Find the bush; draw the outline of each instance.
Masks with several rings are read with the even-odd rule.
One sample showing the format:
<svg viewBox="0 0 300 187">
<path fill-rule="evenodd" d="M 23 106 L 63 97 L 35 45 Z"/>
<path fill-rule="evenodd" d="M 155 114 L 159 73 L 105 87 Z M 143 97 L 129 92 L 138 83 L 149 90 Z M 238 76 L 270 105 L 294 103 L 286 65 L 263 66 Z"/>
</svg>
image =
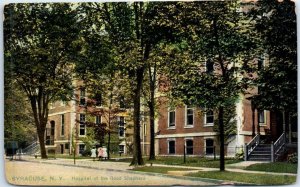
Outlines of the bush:
<svg viewBox="0 0 300 187">
<path fill-rule="evenodd" d="M 298 163 L 298 158 L 297 153 L 292 153 L 294 154 L 289 154 L 287 157 L 288 162 L 291 163 Z"/>
<path fill-rule="evenodd" d="M 235 154 L 235 159 L 243 159 L 244 157 L 244 153 L 243 149 L 239 151 Z"/>
<path fill-rule="evenodd" d="M 86 149 L 82 152 L 82 156 L 90 156 L 91 154 L 91 153 L 90 149 Z"/>
</svg>

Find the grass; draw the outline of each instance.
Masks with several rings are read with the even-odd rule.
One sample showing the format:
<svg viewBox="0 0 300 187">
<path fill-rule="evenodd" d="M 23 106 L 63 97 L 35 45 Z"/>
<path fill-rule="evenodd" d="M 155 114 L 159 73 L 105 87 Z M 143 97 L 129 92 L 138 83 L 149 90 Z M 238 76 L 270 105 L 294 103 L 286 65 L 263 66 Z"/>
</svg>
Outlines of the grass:
<svg viewBox="0 0 300 187">
<path fill-rule="evenodd" d="M 155 164 L 174 165 L 189 166 L 200 167 L 219 168 L 219 161 L 218 159 L 214 160 L 213 158 L 195 157 L 187 157 L 186 159 L 186 163 L 184 163 L 183 158 L 184 157 L 158 157 L 157 155 L 156 160 L 152 160 L 150 161 L 146 158 L 144 158 L 144 162 L 149 164 L 151 163 Z M 225 165 L 235 163 L 240 162 L 243 160 L 235 159 L 225 159 Z M 121 159 L 118 161 L 127 162 L 131 162 L 131 159 Z"/>
<path fill-rule="evenodd" d="M 57 155 L 52 154 L 48 154 L 48 158 L 61 158 L 68 159 L 72 159 L 75 157 L 73 155 L 69 155 L 55 154 Z M 93 159 L 90 157 L 80 156 L 76 156 L 75 159 Z"/>
<path fill-rule="evenodd" d="M 184 163 L 183 156 L 179 157 L 168 157 L 156 156 L 156 160 L 152 160 L 150 161 L 149 162 L 148 157 L 144 157 L 144 162 L 149 164 L 151 163 L 155 164 L 174 165 L 187 166 L 202 167 L 219 168 L 219 161 L 218 159 L 214 160 L 213 158 L 197 157 L 186 157 L 186 163 Z M 128 156 L 126 155 L 122 155 L 122 157 L 117 157 L 117 155 L 111 155 L 111 157 L 110 161 L 123 162 L 131 162 L 133 158 L 128 158 Z M 225 159 L 225 165 L 235 163 L 243 161 L 242 160 L 230 158 L 231 159 Z M 73 159 L 73 155 L 66 155 L 56 154 L 55 156 L 56 158 Z M 76 156 L 76 159 L 91 159 L 90 157 Z M 49 158 L 54 158 L 54 155 L 48 155 Z M 117 160 L 113 158 L 121 158 Z"/>
<path fill-rule="evenodd" d="M 254 164 L 247 167 L 244 169 L 247 170 L 261 171 L 270 172 L 289 173 L 297 173 L 297 164 L 288 163 L 282 162 L 277 162 L 275 163 L 264 163 Z"/>
<path fill-rule="evenodd" d="M 225 171 L 226 172 L 214 171 L 206 171 L 204 172 L 200 171 L 196 173 L 192 173 L 185 175 L 188 176 L 202 178 L 206 178 L 215 179 L 233 182 L 236 183 L 248 183 L 260 185 L 283 185 L 292 184 L 296 182 L 296 176 L 278 175 L 262 174 L 244 173 L 240 173 Z M 137 167 L 133 169 L 134 171 L 149 172 L 166 174 L 169 171 L 187 171 L 192 169 L 186 168 L 162 167 L 154 166 L 149 166 L 147 167 Z"/>
<path fill-rule="evenodd" d="M 238 182 L 243 183 L 250 183 L 260 185 L 281 185 L 292 184 L 296 182 L 296 176 L 279 175 L 261 174 L 243 173 L 239 173 L 224 171 L 226 172 L 214 171 L 209 171 L 201 172 L 202 171 L 195 173 L 191 173 L 186 176 L 189 176 L 203 178 L 207 178 L 223 180 Z"/>
<path fill-rule="evenodd" d="M 151 167 L 144 166 L 146 167 L 137 167 L 131 170 L 145 172 L 147 172 L 161 173 L 165 174 L 169 171 L 181 171 L 194 170 L 192 169 L 186 168 L 182 168 L 166 167 L 150 166 Z"/>
</svg>

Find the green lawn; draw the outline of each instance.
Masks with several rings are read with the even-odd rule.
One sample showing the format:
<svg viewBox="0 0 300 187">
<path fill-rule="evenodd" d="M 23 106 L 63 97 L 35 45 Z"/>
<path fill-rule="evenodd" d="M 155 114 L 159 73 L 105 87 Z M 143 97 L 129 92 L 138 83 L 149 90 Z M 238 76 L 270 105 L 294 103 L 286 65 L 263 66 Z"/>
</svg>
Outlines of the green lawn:
<svg viewBox="0 0 300 187">
<path fill-rule="evenodd" d="M 192 170 L 194 169 L 184 168 L 179 168 L 169 167 L 165 167 L 149 166 L 150 167 L 144 166 L 146 167 L 137 167 L 133 169 L 134 171 L 149 172 L 158 173 L 162 173 L 166 174 L 169 171 L 183 171 Z"/>
<path fill-rule="evenodd" d="M 60 158 L 69 159 L 73 159 L 74 158 L 73 155 L 66 155 L 58 154 L 54 155 L 52 154 L 48 154 L 48 158 Z M 93 159 L 91 157 L 79 156 L 74 157 L 77 159 Z"/>
<path fill-rule="evenodd" d="M 244 169 L 247 170 L 261 171 L 270 172 L 289 173 L 297 173 L 297 164 L 288 163 L 280 162 L 276 162 L 274 163 L 264 163 L 254 164 L 247 167 Z"/>
<path fill-rule="evenodd" d="M 184 163 L 183 157 L 156 157 L 156 160 L 150 161 L 146 158 L 144 158 L 144 162 L 150 164 L 150 163 L 157 164 L 172 165 L 191 166 L 198 167 L 202 167 L 219 168 L 219 161 L 218 159 L 214 160 L 213 158 L 195 157 L 187 157 L 186 159 L 186 163 Z M 240 162 L 243 160 L 233 159 L 225 159 L 225 164 L 230 164 Z M 125 162 L 129 162 L 132 160 L 130 159 L 121 159 L 119 161 Z"/>
<path fill-rule="evenodd" d="M 236 183 L 248 183 L 260 185 L 281 185 L 292 184 L 296 182 L 296 176 L 278 175 L 263 174 L 241 173 L 232 172 L 224 171 L 226 172 L 214 171 L 206 171 L 204 172 L 200 171 L 196 173 L 191 173 L 186 176 L 188 176 L 202 178 L 206 178 L 215 179 L 233 182 Z M 192 169 L 184 168 L 163 167 L 153 166 L 146 166 L 144 167 L 137 167 L 132 170 L 137 171 L 146 172 L 161 173 L 165 174 L 169 171 L 187 171 Z"/>
<path fill-rule="evenodd" d="M 279 175 L 260 174 L 244 173 L 239 173 L 231 172 L 225 171 L 227 172 L 213 171 L 207 171 L 203 172 L 199 171 L 201 172 L 187 174 L 189 176 L 203 178 L 219 179 L 221 180 L 234 181 L 242 183 L 251 183 L 259 185 L 281 185 L 292 184 L 296 182 L 296 176 L 291 176 L 283 175 L 285 176 Z"/>
</svg>

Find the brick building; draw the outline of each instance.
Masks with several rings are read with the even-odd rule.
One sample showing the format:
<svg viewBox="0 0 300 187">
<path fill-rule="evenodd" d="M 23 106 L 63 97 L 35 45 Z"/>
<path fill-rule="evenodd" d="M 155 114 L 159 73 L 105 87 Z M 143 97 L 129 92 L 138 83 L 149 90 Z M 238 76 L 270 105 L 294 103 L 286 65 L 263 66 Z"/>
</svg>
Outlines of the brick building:
<svg viewBox="0 0 300 187">
<path fill-rule="evenodd" d="M 217 129 L 215 122 L 217 115 L 214 111 L 210 110 L 203 111 L 199 108 L 195 108 L 191 106 L 181 105 L 174 108 L 170 108 L 167 98 L 163 96 L 163 92 L 168 90 L 169 83 L 161 77 L 159 89 L 162 93 L 157 93 L 157 97 L 160 99 L 159 116 L 157 120 L 156 134 L 156 154 L 161 155 L 182 155 L 185 153 L 192 156 L 207 156 L 219 154 L 219 145 L 218 134 L 215 129 Z M 258 89 L 251 89 L 247 95 L 240 94 L 237 102 L 235 105 L 235 116 L 233 120 L 235 121 L 235 131 L 228 137 L 226 137 L 225 148 L 225 156 L 234 156 L 238 153 L 244 152 L 245 144 L 251 143 L 255 137 L 259 140 L 256 144 L 267 144 L 269 146 L 280 139 L 283 145 L 296 145 L 297 139 L 297 116 L 293 119 L 284 119 L 282 112 L 276 111 L 260 110 L 256 108 L 250 98 L 257 93 Z M 267 55 L 262 61 L 263 65 L 268 63 Z M 208 71 L 207 67 L 202 71 Z M 255 136 L 259 134 L 259 139 Z M 284 135 L 285 140 L 282 139 Z M 258 61 L 257 64 L 261 63 Z"/>
<path fill-rule="evenodd" d="M 184 105 L 171 109 L 166 104 L 159 107 L 160 118 L 158 119 L 158 123 L 156 140 L 158 147 L 156 151 L 160 155 L 184 155 L 184 149 L 187 155 L 202 155 L 200 156 L 211 155 L 214 153 L 214 148 L 217 154 L 219 147 L 218 135 L 214 128 L 216 118 L 216 114 L 212 111 L 208 111 L 204 112 L 200 109 Z M 251 108 L 251 101 L 247 100 L 241 94 L 239 102 L 236 105 L 236 115 L 235 119 L 236 123 L 236 133 L 229 137 L 227 142 L 225 142 L 226 146 L 226 151 L 225 155 L 230 156 L 234 156 L 236 152 L 240 151 L 245 143 L 248 143 L 258 131 L 258 126 L 260 135 L 267 135 L 270 131 L 270 112 L 265 110 L 261 111 L 254 110 L 254 114 Z"/>
<path fill-rule="evenodd" d="M 88 128 L 85 122 L 94 122 L 95 124 L 108 123 L 108 113 L 103 112 L 109 110 L 109 107 L 105 105 L 101 102 L 101 94 L 96 98 L 94 100 L 95 106 L 91 107 L 87 107 L 86 103 L 92 99 L 88 96 L 92 96 L 82 87 L 83 83 L 79 81 L 73 81 L 73 83 L 76 88 L 74 92 L 74 99 L 70 101 L 58 101 L 50 104 L 48 121 L 45 134 L 46 144 L 46 149 L 49 151 L 55 151 L 56 154 L 72 154 L 72 141 L 76 146 L 76 154 L 82 154 L 86 148 L 85 144 L 82 140 L 82 138 L 86 137 Z M 113 107 L 117 107 L 123 109 L 118 112 L 110 115 L 115 115 L 110 123 L 115 125 L 114 134 L 115 138 L 110 143 L 119 145 L 112 151 L 116 154 L 120 153 L 125 154 L 130 154 L 130 152 L 132 141 L 132 134 L 133 132 L 131 116 L 130 115 L 131 109 L 125 109 L 122 99 L 117 101 Z M 150 136 L 148 125 L 147 118 L 143 116 L 141 123 L 141 134 L 142 150 L 143 154 L 149 154 L 149 149 Z M 90 115 L 90 111 L 98 111 L 96 110 L 102 111 L 101 115 L 97 116 Z M 99 142 L 95 141 L 94 145 L 99 146 Z M 106 146 L 106 141 L 103 145 Z M 72 136 L 74 136 L 73 141 Z"/>
</svg>

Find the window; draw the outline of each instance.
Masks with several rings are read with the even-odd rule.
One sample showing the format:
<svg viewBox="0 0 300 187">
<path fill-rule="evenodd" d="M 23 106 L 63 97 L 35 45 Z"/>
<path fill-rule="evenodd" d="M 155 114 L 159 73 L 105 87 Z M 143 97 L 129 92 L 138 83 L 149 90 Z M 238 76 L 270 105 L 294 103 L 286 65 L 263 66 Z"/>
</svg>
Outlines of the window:
<svg viewBox="0 0 300 187">
<path fill-rule="evenodd" d="M 258 110 L 258 116 L 260 125 L 261 124 L 265 124 L 265 110 Z"/>
<path fill-rule="evenodd" d="M 60 148 L 61 152 L 59 153 L 64 154 L 64 144 L 60 144 Z"/>
<path fill-rule="evenodd" d="M 125 119 L 122 115 L 121 117 L 120 115 L 118 123 L 119 125 L 119 135 L 120 137 L 124 137 L 125 135 L 125 127 L 124 129 L 125 123 Z"/>
<path fill-rule="evenodd" d="M 212 73 L 214 69 L 214 63 L 210 58 L 208 61 L 207 59 L 205 66 L 206 64 L 206 72 L 208 73 Z"/>
<path fill-rule="evenodd" d="M 84 114 L 80 114 L 80 125 L 79 134 L 80 136 L 84 136 L 85 134 L 85 129 L 86 131 L 85 124 L 85 115 Z"/>
<path fill-rule="evenodd" d="M 96 116 L 95 118 L 95 122 L 97 125 L 102 123 L 101 116 Z"/>
<path fill-rule="evenodd" d="M 81 88 L 80 91 L 80 105 L 85 105 L 86 103 L 85 93 L 85 89 L 83 88 Z"/>
<path fill-rule="evenodd" d="M 173 111 L 169 111 L 169 112 L 168 119 L 169 117 L 168 122 L 168 126 L 171 127 L 175 128 L 175 110 L 171 110 Z"/>
<path fill-rule="evenodd" d="M 83 144 L 79 144 L 79 154 L 82 154 L 83 153 L 85 149 L 85 145 Z"/>
<path fill-rule="evenodd" d="M 119 153 L 124 153 L 124 147 L 126 146 L 122 145 L 119 145 Z"/>
<path fill-rule="evenodd" d="M 98 107 L 102 105 L 102 94 L 100 93 L 96 93 L 94 96 L 95 106 L 99 106 Z"/>
<path fill-rule="evenodd" d="M 193 155 L 193 140 L 191 139 L 187 139 L 186 142 L 186 154 L 189 155 Z"/>
<path fill-rule="evenodd" d="M 51 121 L 50 124 L 51 122 L 51 128 L 50 135 L 53 136 L 55 135 L 55 121 Z"/>
<path fill-rule="evenodd" d="M 186 126 L 193 126 L 194 124 L 194 111 L 192 107 L 188 106 L 186 106 Z"/>
<path fill-rule="evenodd" d="M 175 154 L 175 140 L 169 140 L 168 143 L 168 153 L 171 154 Z"/>
<path fill-rule="evenodd" d="M 264 66 L 264 60 L 262 59 L 258 59 L 258 70 L 262 70 Z"/>
<path fill-rule="evenodd" d="M 148 135 L 147 134 L 147 126 L 148 125 L 144 124 L 144 129 L 143 127 L 144 132 L 144 136 Z"/>
<path fill-rule="evenodd" d="M 210 110 L 206 112 L 205 115 L 205 124 L 203 125 L 209 126 L 213 126 L 214 122 L 214 114 L 212 110 Z"/>
<path fill-rule="evenodd" d="M 65 149 L 69 149 L 69 143 L 66 143 L 65 145 Z"/>
<path fill-rule="evenodd" d="M 61 136 L 64 136 L 65 126 L 65 118 L 63 113 L 61 116 Z"/>
<path fill-rule="evenodd" d="M 124 109 L 125 107 L 125 101 L 124 96 L 121 96 L 119 99 L 120 108 Z"/>
<path fill-rule="evenodd" d="M 206 152 L 206 155 L 209 155 L 214 153 L 214 140 L 212 139 L 206 139 L 206 143 L 205 141 L 206 145 L 206 150 L 205 148 Z"/>
</svg>

